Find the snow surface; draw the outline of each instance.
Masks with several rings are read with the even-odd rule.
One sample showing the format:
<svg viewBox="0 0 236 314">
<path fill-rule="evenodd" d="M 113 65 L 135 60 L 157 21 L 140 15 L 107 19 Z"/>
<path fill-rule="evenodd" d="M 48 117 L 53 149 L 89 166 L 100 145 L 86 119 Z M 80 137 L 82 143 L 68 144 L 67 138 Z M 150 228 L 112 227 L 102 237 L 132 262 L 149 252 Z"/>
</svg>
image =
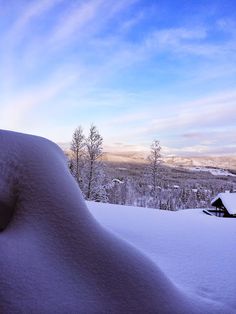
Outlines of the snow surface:
<svg viewBox="0 0 236 314">
<path fill-rule="evenodd" d="M 196 222 L 201 220 L 204 224 L 189 224 L 188 215 L 172 213 L 165 214 L 169 221 L 169 227 L 158 211 L 130 209 L 99 204 L 90 204 L 91 215 L 75 181 L 71 176 L 63 153 L 54 143 L 39 137 L 0 130 L 0 225 L 3 230 L 0 234 L 0 313 L 14 314 L 89 313 L 158 313 L 162 314 L 175 313 L 235 313 L 234 289 L 235 277 L 233 270 L 235 263 L 233 246 L 226 252 L 225 247 L 229 249 L 227 242 L 236 238 L 229 220 L 226 228 L 226 221 L 196 216 Z M 205 221 L 212 232 L 209 242 L 205 232 Z M 213 291 L 208 281 L 212 279 L 217 286 Z M 187 248 L 193 247 L 191 251 L 183 249 L 182 243 L 188 244 Z M 227 229 L 227 239 L 221 231 Z M 196 277 L 199 286 L 192 284 Z M 213 273 L 222 281 L 213 279 Z M 216 249 L 211 251 L 209 243 Z M 172 252 L 166 252 L 167 245 Z M 156 216 L 160 222 L 156 226 Z M 226 295 L 221 297 L 219 290 Z M 211 266 L 204 263 L 207 259 Z M 220 289 L 227 287 L 226 292 Z M 199 280 L 203 273 L 204 279 Z M 101 222 L 95 220 L 93 215 Z"/>
<path fill-rule="evenodd" d="M 200 296 L 204 298 L 213 300 L 217 303 L 226 304 L 234 309 L 234 313 L 236 313 L 236 272 L 234 271 L 236 263 L 236 253 L 235 249 L 236 237 L 236 219 L 225 218 L 221 218 L 204 214 L 201 209 L 191 209 L 174 212 L 147 208 L 143 208 L 87 202 L 90 211 L 101 224 L 142 251 L 147 256 L 179 287 L 184 290 Z M 221 313 L 228 313 L 226 309 Z"/>
<path fill-rule="evenodd" d="M 227 170 L 218 168 L 202 167 L 187 167 L 185 168 L 191 171 L 198 172 L 209 172 L 213 175 L 218 176 L 231 176 L 236 177 L 236 175 L 232 173 Z"/>
<path fill-rule="evenodd" d="M 227 192 L 229 193 L 219 193 L 211 202 L 212 206 L 218 199 L 221 199 L 222 202 L 226 208 L 229 214 L 234 215 L 236 215 L 236 193 L 231 193 Z"/>
</svg>

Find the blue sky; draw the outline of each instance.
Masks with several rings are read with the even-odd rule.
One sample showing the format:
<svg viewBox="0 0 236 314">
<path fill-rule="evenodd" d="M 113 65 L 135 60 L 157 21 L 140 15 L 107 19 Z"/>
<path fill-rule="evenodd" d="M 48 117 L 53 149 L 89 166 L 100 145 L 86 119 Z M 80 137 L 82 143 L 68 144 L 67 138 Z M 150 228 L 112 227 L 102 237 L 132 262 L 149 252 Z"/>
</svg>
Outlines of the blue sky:
<svg viewBox="0 0 236 314">
<path fill-rule="evenodd" d="M 52 0 L 28 1 L 0 0 L 0 90 L 1 128 L 40 135 L 57 142 L 69 142 L 76 126 L 82 125 L 86 133 L 92 122 L 97 126 L 104 139 L 105 150 L 148 150 L 153 139 L 159 139 L 165 154 L 193 155 L 236 154 L 236 5 L 234 1 L 203 1 L 95 0 Z"/>
</svg>

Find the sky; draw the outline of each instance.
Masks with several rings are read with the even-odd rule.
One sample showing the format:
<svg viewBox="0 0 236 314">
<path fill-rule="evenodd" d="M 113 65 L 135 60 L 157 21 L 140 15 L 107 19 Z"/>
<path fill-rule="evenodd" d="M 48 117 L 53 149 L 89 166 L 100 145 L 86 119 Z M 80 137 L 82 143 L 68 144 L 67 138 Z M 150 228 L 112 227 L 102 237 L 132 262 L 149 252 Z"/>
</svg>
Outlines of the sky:
<svg viewBox="0 0 236 314">
<path fill-rule="evenodd" d="M 152 140 L 159 139 L 165 155 L 236 155 L 236 4 L 234 0 L 183 1 L 179 0 L 85 0 L 43 0 L 39 1 L 17 0 L 0 0 L 0 103 L 1 121 L 0 128 L 38 135 L 46 137 L 58 143 L 69 143 L 76 127 L 81 125 L 86 135 L 91 124 L 96 125 L 104 140 L 104 149 L 118 151 L 149 150 Z"/>
</svg>

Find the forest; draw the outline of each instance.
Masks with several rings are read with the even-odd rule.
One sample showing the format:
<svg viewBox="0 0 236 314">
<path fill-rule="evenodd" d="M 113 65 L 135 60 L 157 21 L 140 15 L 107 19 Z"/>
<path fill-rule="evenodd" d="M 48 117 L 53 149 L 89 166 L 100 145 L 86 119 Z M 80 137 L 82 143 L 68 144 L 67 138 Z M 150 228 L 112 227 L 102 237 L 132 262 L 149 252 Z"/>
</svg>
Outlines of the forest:
<svg viewBox="0 0 236 314">
<path fill-rule="evenodd" d="M 103 139 L 95 125 L 91 125 L 88 137 L 84 136 L 82 127 L 79 127 L 74 131 L 70 149 L 66 154 L 68 158 L 68 164 L 72 174 L 79 185 L 83 195 L 86 200 L 92 200 L 97 202 L 155 208 L 175 211 L 175 210 L 191 208 L 207 208 L 211 207 L 210 202 L 218 193 L 227 191 L 236 192 L 236 176 L 214 175 L 207 171 L 193 171 L 180 166 L 171 166 L 164 163 L 162 159 L 160 142 L 156 139 L 151 143 L 150 150 L 146 163 L 140 163 L 110 162 L 103 159 Z"/>
</svg>

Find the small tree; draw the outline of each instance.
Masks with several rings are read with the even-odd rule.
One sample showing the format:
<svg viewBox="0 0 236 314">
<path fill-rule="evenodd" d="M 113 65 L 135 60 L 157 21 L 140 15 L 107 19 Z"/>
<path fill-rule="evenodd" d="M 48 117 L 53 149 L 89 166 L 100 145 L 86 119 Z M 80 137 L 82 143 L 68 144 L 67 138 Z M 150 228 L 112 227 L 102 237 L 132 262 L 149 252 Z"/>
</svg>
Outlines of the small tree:
<svg viewBox="0 0 236 314">
<path fill-rule="evenodd" d="M 157 191 L 159 175 L 159 168 L 161 161 L 161 152 L 160 154 L 161 148 L 160 143 L 159 141 L 155 139 L 152 143 L 151 145 L 151 149 L 150 154 L 148 157 L 148 161 L 149 165 L 148 166 L 152 190 L 152 193 L 154 197 Z"/>
<path fill-rule="evenodd" d="M 75 130 L 72 137 L 71 147 L 72 155 L 71 170 L 75 177 L 78 183 L 81 183 L 82 179 L 82 173 L 81 175 L 82 169 L 81 170 L 82 167 L 84 154 L 85 142 L 85 138 L 83 134 L 83 130 L 81 126 L 78 126 Z"/>
<path fill-rule="evenodd" d="M 99 159 L 102 155 L 102 149 L 103 139 L 94 125 L 91 125 L 88 136 L 86 139 L 86 158 L 88 171 L 87 172 L 87 181 L 86 198 L 89 199 L 94 199 L 96 194 L 97 196 L 99 193 L 99 189 L 101 186 L 101 181 L 103 174 L 102 176 L 103 168 L 101 162 Z"/>
</svg>

